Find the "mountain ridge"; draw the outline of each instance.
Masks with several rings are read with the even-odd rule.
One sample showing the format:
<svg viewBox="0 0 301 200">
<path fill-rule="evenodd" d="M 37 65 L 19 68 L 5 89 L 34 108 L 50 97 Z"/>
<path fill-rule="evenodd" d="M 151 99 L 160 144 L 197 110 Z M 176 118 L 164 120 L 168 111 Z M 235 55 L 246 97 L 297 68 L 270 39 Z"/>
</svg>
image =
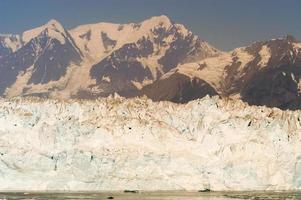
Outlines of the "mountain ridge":
<svg viewBox="0 0 301 200">
<path fill-rule="evenodd" d="M 87 96 L 106 96 L 115 92 L 121 92 L 122 86 L 125 90 L 127 86 L 136 93 L 146 84 L 151 83 L 171 68 L 175 67 L 177 64 L 185 59 L 196 59 L 193 57 L 205 57 L 220 53 L 219 51 L 200 39 L 182 25 L 174 23 L 166 16 L 156 16 L 139 23 L 120 24 L 106 23 L 101 23 L 82 25 L 70 30 L 66 30 L 57 20 L 51 20 L 42 26 L 23 32 L 20 36 L 22 44 L 17 51 L 23 47 L 33 39 L 38 37 L 45 31 L 44 37 L 59 41 L 63 46 L 65 41 L 69 41 L 72 46 L 65 50 L 76 49 L 81 56 L 77 59 L 81 61 L 76 69 L 68 67 L 73 75 L 84 74 L 81 78 L 85 80 L 73 89 L 67 97 L 76 96 L 84 90 Z M 53 90 L 49 86 L 42 87 L 34 85 L 24 87 L 30 87 L 24 92 L 19 90 L 19 95 L 29 95 L 34 93 L 49 96 L 54 96 L 59 95 L 60 91 L 67 94 L 68 92 L 64 91 L 63 85 L 68 85 L 68 83 L 58 83 L 61 79 L 73 79 L 72 77 L 66 78 L 62 76 L 54 79 L 56 82 Z M 101 80 L 118 79 L 122 76 L 127 85 L 124 88 L 122 83 L 108 87 L 108 84 Z M 108 63 L 113 63 L 103 75 L 94 65 L 101 65 L 106 59 Z M 136 72 L 137 76 L 129 77 L 122 75 L 136 73 L 130 68 L 133 63 L 140 69 L 141 75 Z M 6 91 L 6 97 L 12 97 L 16 95 L 16 92 L 11 92 L 12 96 Z M 162 58 L 166 55 L 168 57 L 174 57 L 177 59 L 171 62 L 170 58 Z M 120 72 L 113 72 L 117 65 Z M 50 55 L 49 59 L 57 59 Z M 119 66 L 122 64 L 129 66 L 127 67 Z M 73 84 L 78 84 L 73 80 Z M 24 68 L 23 73 L 27 70 Z M 65 73 L 60 75 L 67 75 Z"/>
<path fill-rule="evenodd" d="M 205 59 L 195 63 L 187 63 L 174 69 L 162 78 L 166 79 L 166 76 L 178 73 L 191 77 L 195 77 L 209 83 L 217 92 L 220 96 L 227 97 L 240 98 L 253 105 L 265 105 L 270 107 L 274 107 L 294 109 L 299 109 L 301 104 L 300 97 L 300 73 L 301 65 L 300 61 L 301 57 L 301 43 L 289 35 L 283 38 L 273 39 L 267 41 L 252 43 L 250 46 L 238 48 L 230 52 L 221 54 L 220 56 Z M 285 78 L 280 74 L 289 74 L 290 77 Z M 257 77 L 262 77 L 259 81 Z M 291 106 L 285 104 L 292 104 Z"/>
<path fill-rule="evenodd" d="M 131 23 L 123 24 L 103 22 L 78 26 L 69 30 L 65 29 L 61 23 L 56 20 L 52 20 L 39 27 L 25 31 L 21 34 L 0 34 L 0 80 L 1 84 L 0 95 L 9 98 L 17 96 L 39 96 L 55 98 L 92 98 L 105 97 L 115 93 L 127 97 L 141 96 L 145 95 L 156 101 L 167 100 L 179 103 L 184 103 L 208 95 L 218 95 L 222 97 L 238 98 L 253 105 L 263 105 L 287 109 L 297 109 L 301 108 L 300 92 L 301 43 L 292 36 L 288 35 L 282 38 L 254 43 L 248 46 L 237 48 L 229 52 L 220 51 L 195 35 L 183 25 L 173 22 L 166 15 L 152 17 L 139 23 Z"/>
</svg>

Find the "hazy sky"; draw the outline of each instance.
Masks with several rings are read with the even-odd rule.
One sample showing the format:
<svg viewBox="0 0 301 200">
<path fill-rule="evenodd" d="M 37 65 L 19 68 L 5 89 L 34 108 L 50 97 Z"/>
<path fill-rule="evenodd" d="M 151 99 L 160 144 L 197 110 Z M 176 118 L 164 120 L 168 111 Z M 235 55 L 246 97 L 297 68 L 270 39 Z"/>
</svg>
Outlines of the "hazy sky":
<svg viewBox="0 0 301 200">
<path fill-rule="evenodd" d="M 294 35 L 296 38 L 301 39 L 301 0 L 0 0 L 0 33 L 17 33 L 43 24 L 53 18 L 58 20 L 67 28 L 71 28 L 81 24 L 99 22 L 105 21 L 121 23 L 132 22 L 139 22 L 151 16 L 164 14 L 170 17 L 175 22 L 182 23 L 196 34 L 220 49 L 229 50 L 237 47 L 246 45 L 254 41 L 264 40 L 272 38 L 279 37 L 289 34 Z"/>
</svg>

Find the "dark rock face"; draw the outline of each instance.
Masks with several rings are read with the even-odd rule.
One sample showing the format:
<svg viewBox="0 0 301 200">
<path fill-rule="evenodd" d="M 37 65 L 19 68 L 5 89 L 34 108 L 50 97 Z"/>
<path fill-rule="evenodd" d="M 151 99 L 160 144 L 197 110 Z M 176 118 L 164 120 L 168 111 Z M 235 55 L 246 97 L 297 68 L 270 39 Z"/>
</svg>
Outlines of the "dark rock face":
<svg viewBox="0 0 301 200">
<path fill-rule="evenodd" d="M 34 63 L 35 53 L 34 49 L 32 45 L 28 44 L 17 51 L 8 55 L 4 57 L 0 60 L 0 95 L 3 95 L 6 89 L 7 88 L 15 82 L 19 73 L 21 73 L 25 71 Z"/>
<path fill-rule="evenodd" d="M 187 62 L 191 62 L 212 56 L 212 52 L 207 52 L 201 47 L 202 41 L 190 32 L 188 35 L 184 36 L 180 33 L 177 27 L 174 27 L 167 31 L 169 32 L 163 32 L 167 30 L 157 29 L 154 32 L 157 37 L 156 39 L 159 41 L 161 40 L 162 42 L 162 38 L 167 37 L 167 35 L 174 35 L 175 40 L 170 44 L 170 48 L 168 49 L 163 57 L 159 59 L 158 63 L 164 66 L 163 70 L 165 73 L 174 68 L 179 64 L 182 63 Z M 165 43 L 160 43 L 161 45 L 165 45 Z"/>
<path fill-rule="evenodd" d="M 107 52 L 108 51 L 112 50 L 115 46 L 116 44 L 116 41 L 109 38 L 109 37 L 106 33 L 102 32 L 101 35 L 102 40 L 105 48 Z"/>
<path fill-rule="evenodd" d="M 86 40 L 90 40 L 91 38 L 91 31 L 90 30 L 84 34 L 80 35 L 79 37 Z"/>
<path fill-rule="evenodd" d="M 13 53 L 10 51 L 12 50 L 8 48 L 3 44 L 5 43 L 1 41 L 1 37 L 0 39 L 0 59 L 2 59 L 11 53 Z"/>
<path fill-rule="evenodd" d="M 65 44 L 62 44 L 57 40 L 53 38 L 49 38 L 47 35 L 47 29 L 38 36 L 39 37 L 34 38 L 29 42 L 17 51 L 9 54 L 0 60 L 0 95 L 4 94 L 5 90 L 15 82 L 19 74 L 25 72 L 29 67 L 33 66 L 33 72 L 31 77 L 28 83 L 35 83 L 33 84 L 43 83 L 41 84 L 47 83 L 53 80 L 57 80 L 63 76 L 66 72 L 67 68 L 71 62 L 77 63 L 81 61 L 81 56 L 71 43 L 67 37 Z"/>
<path fill-rule="evenodd" d="M 223 81 L 223 95 L 227 96 L 236 93 L 240 93 L 249 83 L 254 81 L 254 79 L 262 69 L 260 68 L 278 68 L 284 66 L 293 66 L 301 57 L 301 53 L 294 50 L 293 46 L 293 42 L 297 41 L 290 36 L 283 39 L 279 39 L 262 42 L 255 43 L 250 46 L 245 48 L 245 51 L 254 57 L 253 60 L 244 67 L 242 71 L 239 71 L 242 63 L 236 59 L 235 55 L 233 55 L 233 63 L 225 68 L 225 72 L 226 76 Z M 260 53 L 259 53 L 263 46 L 266 46 L 270 51 L 271 56 L 268 63 L 264 67 L 260 67 L 259 63 L 261 59 Z"/>
<path fill-rule="evenodd" d="M 206 82 L 202 80 L 195 78 L 191 79 L 191 78 L 182 74 L 176 73 L 165 79 L 161 79 L 157 81 L 153 84 L 146 86 L 143 88 L 140 95 L 145 95 L 155 101 L 162 101 L 162 100 L 175 102 L 176 103 L 186 103 L 192 100 L 196 99 L 201 98 L 207 95 L 213 96 L 218 94 L 212 86 Z"/>
<path fill-rule="evenodd" d="M 82 56 L 79 50 L 74 44 L 74 41 L 67 31 L 64 30 L 58 22 L 54 21 L 45 25 L 45 28 L 38 36 L 34 37 L 29 41 L 25 43 L 24 42 L 19 35 L 14 36 L 10 36 L 9 41 L 6 37 L 6 45 L 0 37 L 0 50 L 1 54 L 0 61 L 0 95 L 4 96 L 7 88 L 14 84 L 18 77 L 30 69 L 32 73 L 30 79 L 26 84 L 44 84 L 54 80 L 58 80 L 66 74 L 67 68 L 71 63 L 77 63 L 81 62 Z M 15 45 L 15 52 L 8 48 L 2 48 L 9 44 Z M 53 34 L 64 40 L 64 41 L 58 40 Z M 23 85 L 19 87 L 26 87 Z"/>
<path fill-rule="evenodd" d="M 265 105 L 269 107 L 277 107 L 283 109 L 301 109 L 301 97 L 300 92 L 298 88 L 298 83 L 301 77 L 301 65 L 297 66 L 283 66 L 276 68 L 268 68 L 257 73 L 248 83 L 243 89 L 241 93 L 242 99 L 252 105 Z"/>
<path fill-rule="evenodd" d="M 43 50 L 42 54 L 40 54 L 34 64 L 34 68 L 33 73 L 28 83 L 32 83 L 37 84 L 39 83 L 43 84 L 47 83 L 51 81 L 56 81 L 66 74 L 67 68 L 71 63 L 79 63 L 81 60 L 81 56 L 79 52 L 75 49 L 73 44 L 66 37 L 65 44 L 61 44 L 57 39 L 48 38 L 46 33 L 42 33 L 39 37 L 32 40 L 29 45 L 37 46 Z"/>
<path fill-rule="evenodd" d="M 300 89 L 298 87 L 301 75 L 301 52 L 294 49 L 293 44 L 296 40 L 290 36 L 285 37 L 287 38 L 274 40 L 264 42 L 256 43 L 246 48 L 247 52 L 254 56 L 254 58 L 247 66 L 242 73 L 244 75 L 235 80 L 235 76 L 238 72 L 234 71 L 240 66 L 235 67 L 235 63 L 227 69 L 232 70 L 225 79 L 225 83 L 230 83 L 228 87 L 233 89 L 231 90 L 226 91 L 225 95 L 229 95 L 234 92 L 240 92 L 242 99 L 252 105 L 264 105 L 270 107 L 277 107 L 283 109 L 300 109 L 301 107 Z M 268 63 L 262 69 L 258 65 L 260 58 L 259 52 L 265 44 L 270 50 L 271 56 Z"/>
<path fill-rule="evenodd" d="M 189 53 L 190 48 L 189 48 L 193 38 L 191 37 L 187 38 L 179 38 L 173 42 L 171 44 L 171 48 L 169 48 L 165 54 L 159 61 L 159 63 L 163 65 L 165 67 L 163 69 L 165 73 L 169 71 L 175 67 L 182 61 L 186 58 L 188 51 Z"/>
<path fill-rule="evenodd" d="M 90 74 L 93 79 L 96 79 L 97 83 L 104 90 L 100 96 L 106 96 L 112 93 L 116 92 L 125 94 L 132 93 L 132 91 L 137 90 L 136 88 L 132 83 L 132 81 L 142 82 L 145 79 L 152 79 L 152 75 L 150 70 L 142 65 L 137 59 L 143 57 L 147 56 L 153 52 L 153 45 L 150 41 L 145 38 L 143 38 L 136 43 L 126 44 L 121 48 L 114 52 L 109 56 L 96 65 L 91 68 Z M 110 81 L 104 79 L 108 77 Z"/>
<path fill-rule="evenodd" d="M 107 57 L 97 64 L 93 66 L 90 72 L 90 76 L 98 82 L 95 86 L 97 86 L 102 89 L 102 94 L 98 94 L 101 96 L 117 92 L 121 95 L 132 96 L 139 92 L 135 85 L 134 86 L 133 81 L 141 83 L 145 80 L 152 80 L 154 81 L 158 79 L 165 73 L 174 68 L 186 59 L 209 57 L 216 53 L 208 52 L 203 48 L 202 43 L 196 36 L 191 33 L 186 34 L 182 34 L 183 28 L 173 24 L 169 27 L 164 27 L 163 24 L 158 24 L 154 29 L 150 30 L 152 37 L 148 36 L 143 36 L 141 39 L 134 43 L 126 44 L 119 49 L 116 50 Z M 156 69 L 155 74 L 152 74 L 149 67 L 139 61 L 142 58 L 147 60 L 149 57 L 154 55 L 158 56 L 157 61 L 162 67 L 162 71 Z M 107 34 L 102 34 L 103 41 L 107 41 L 107 45 L 115 45 L 114 41 L 110 40 Z M 160 55 L 163 48 L 167 49 L 164 55 Z M 102 79 L 109 78 L 110 82 Z M 138 30 L 141 26 L 136 26 Z"/>
</svg>

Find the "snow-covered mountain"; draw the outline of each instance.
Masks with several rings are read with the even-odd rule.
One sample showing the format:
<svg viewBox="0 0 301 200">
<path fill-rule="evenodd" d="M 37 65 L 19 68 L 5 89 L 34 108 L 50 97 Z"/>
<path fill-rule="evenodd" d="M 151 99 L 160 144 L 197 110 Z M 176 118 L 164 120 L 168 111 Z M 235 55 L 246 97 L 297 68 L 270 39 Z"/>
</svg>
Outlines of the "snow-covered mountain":
<svg viewBox="0 0 301 200">
<path fill-rule="evenodd" d="M 285 111 L 275 108 L 248 106 L 240 101 L 219 100 L 218 98 L 205 98 L 184 104 L 176 104 L 169 102 L 153 102 L 148 99 L 125 99 L 117 98 L 104 98 L 93 101 L 65 101 L 18 98 L 13 100 L 0 100 L 0 187 L 1 191 L 12 190 L 73 190 L 77 191 L 86 190 L 172 190 L 201 190 L 205 189 L 218 190 L 301 190 L 301 132 L 300 111 Z"/>
<path fill-rule="evenodd" d="M 267 41 L 253 43 L 249 46 L 236 49 L 230 52 L 221 52 L 195 35 L 181 24 L 175 23 L 166 16 L 156 16 L 139 23 L 120 24 L 108 23 L 102 23 L 82 25 L 67 31 L 57 20 L 51 20 L 43 26 L 17 34 L 0 34 L 0 95 L 7 97 L 34 95 L 58 98 L 95 98 L 116 93 L 123 96 L 129 97 L 146 95 L 154 100 L 167 100 L 182 103 L 208 95 L 219 95 L 223 97 L 239 98 L 251 104 L 273 106 L 292 109 L 301 108 L 300 90 L 301 86 L 300 78 L 301 74 L 301 43 L 291 36 Z"/>
<path fill-rule="evenodd" d="M 236 49 L 230 52 L 222 53 L 218 56 L 201 60 L 193 63 L 186 63 L 175 68 L 168 72 L 152 85 L 146 86 L 143 90 L 144 94 L 156 100 L 172 99 L 175 98 L 175 101 L 185 102 L 192 99 L 186 99 L 184 94 L 193 89 L 196 82 L 203 84 L 197 88 L 204 87 L 201 91 L 207 91 L 209 87 L 208 95 L 215 92 L 224 97 L 240 98 L 249 103 L 255 105 L 266 105 L 271 107 L 288 108 L 292 109 L 301 108 L 301 101 L 300 97 L 301 85 L 301 43 L 291 36 L 262 42 L 258 42 L 246 47 Z M 177 85 L 180 89 L 170 97 L 170 85 Z M 158 88 L 160 86 L 160 94 L 155 93 Z M 186 80 L 187 85 L 179 84 Z M 200 92 L 200 97 L 207 95 Z M 181 77 L 175 80 L 174 76 Z"/>
<path fill-rule="evenodd" d="M 80 51 L 76 46 L 68 32 L 63 28 L 61 24 L 54 20 L 51 20 L 46 24 L 38 28 L 25 32 L 19 36 L 15 36 L 20 40 L 15 40 L 13 44 L 10 44 L 11 40 L 5 39 L 2 41 L 10 41 L 5 43 L 4 43 L 10 53 L 3 55 L 0 59 L 0 94 L 7 96 L 13 96 L 26 94 L 29 89 L 30 94 L 35 94 L 35 90 L 31 91 L 32 85 L 41 85 L 46 84 L 52 81 L 56 81 L 66 74 L 67 70 L 70 66 L 70 64 L 75 63 L 79 64 L 82 59 L 82 55 Z"/>
<path fill-rule="evenodd" d="M 167 16 L 160 16 L 158 17 L 153 17 L 137 24 L 114 24 L 102 23 L 98 24 L 81 26 L 71 30 L 72 35 L 76 35 L 74 38 L 77 43 L 84 51 L 86 55 L 96 61 L 90 70 L 90 77 L 97 82 L 90 85 L 91 91 L 83 91 L 80 97 L 91 96 L 105 96 L 117 92 L 122 95 L 129 96 L 136 95 L 139 90 L 145 85 L 150 84 L 156 80 L 171 69 L 176 67 L 180 63 L 190 60 L 197 60 L 208 57 L 218 55 L 219 51 L 200 39 L 194 35 L 182 25 L 173 23 Z M 90 53 L 97 52 L 98 54 Z"/>
<path fill-rule="evenodd" d="M 175 68 L 180 63 L 198 60 L 217 55 L 219 51 L 193 34 L 181 24 L 174 23 L 167 16 L 158 16 L 146 20 L 140 23 L 123 24 L 103 23 L 83 25 L 67 31 L 57 20 L 52 20 L 40 27 L 26 31 L 19 35 L 0 35 L 0 79 L 1 83 L 0 94 L 7 97 L 12 97 L 22 95 L 35 95 L 68 98 L 72 97 L 93 98 L 100 96 L 107 96 L 115 92 L 128 96 L 137 95 L 142 87 L 153 82 L 171 69 Z"/>
</svg>

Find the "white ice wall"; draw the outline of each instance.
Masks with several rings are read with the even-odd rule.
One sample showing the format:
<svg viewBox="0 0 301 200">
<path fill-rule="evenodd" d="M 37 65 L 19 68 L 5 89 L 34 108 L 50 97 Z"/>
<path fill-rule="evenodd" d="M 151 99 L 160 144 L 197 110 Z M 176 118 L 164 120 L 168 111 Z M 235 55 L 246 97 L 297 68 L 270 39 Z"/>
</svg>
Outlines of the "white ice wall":
<svg viewBox="0 0 301 200">
<path fill-rule="evenodd" d="M 173 190 L 177 189 L 198 190 L 210 187 L 213 190 L 264 190 L 301 189 L 301 111 L 283 111 L 262 107 L 249 107 L 240 102 L 227 101 L 214 98 L 206 98 L 183 105 L 179 105 L 167 102 L 155 103 L 145 99 L 138 99 L 126 100 L 119 98 L 108 98 L 95 101 L 63 102 L 52 100 L 22 99 L 8 100 L 0 100 L 0 190 L 122 190 L 127 189 L 150 190 Z"/>
</svg>

